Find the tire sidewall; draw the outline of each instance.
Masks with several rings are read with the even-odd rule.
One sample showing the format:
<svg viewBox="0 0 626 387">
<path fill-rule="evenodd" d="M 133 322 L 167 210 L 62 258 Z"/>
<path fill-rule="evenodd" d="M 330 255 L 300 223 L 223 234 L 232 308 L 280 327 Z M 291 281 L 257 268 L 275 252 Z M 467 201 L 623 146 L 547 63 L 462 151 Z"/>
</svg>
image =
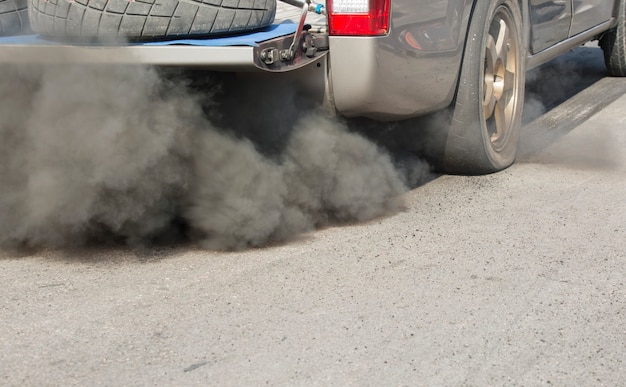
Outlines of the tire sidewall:
<svg viewBox="0 0 626 387">
<path fill-rule="evenodd" d="M 515 160 L 519 139 L 524 95 L 526 48 L 523 32 L 521 11 L 516 0 L 495 0 L 488 3 L 479 0 L 475 4 L 466 41 L 465 53 L 463 58 L 455 104 L 454 115 L 449 135 L 449 146 L 467 150 L 465 157 L 455 157 L 445 161 L 451 168 L 471 173 L 489 173 L 503 169 L 511 165 Z M 516 80 L 517 99 L 510 129 L 500 148 L 496 150 L 491 142 L 482 106 L 484 91 L 484 60 L 490 25 L 495 13 L 501 6 L 505 6 L 511 14 L 515 24 L 518 52 L 518 66 Z M 478 149 L 485 150 L 480 154 L 471 154 Z M 460 138 L 464 144 L 459 144 Z M 456 164 L 460 164 L 460 169 Z"/>
</svg>

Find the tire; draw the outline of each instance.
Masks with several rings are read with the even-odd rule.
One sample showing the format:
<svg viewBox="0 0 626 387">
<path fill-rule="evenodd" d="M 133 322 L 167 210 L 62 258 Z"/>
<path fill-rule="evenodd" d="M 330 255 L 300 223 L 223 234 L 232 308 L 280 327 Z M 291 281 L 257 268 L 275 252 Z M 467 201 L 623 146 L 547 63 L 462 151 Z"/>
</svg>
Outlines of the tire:
<svg viewBox="0 0 626 387">
<path fill-rule="evenodd" d="M 0 36 L 21 34 L 30 32 L 30 23 L 29 23 L 27 6 L 28 0 L 0 0 Z"/>
<path fill-rule="evenodd" d="M 268 26 L 273 22 L 276 10 L 276 0 L 90 0 L 30 0 L 29 13 L 32 26 L 34 31 L 45 36 L 55 37 L 86 38 L 104 38 L 119 37 L 134 40 L 149 40 L 161 38 L 174 38 L 184 36 L 197 37 L 236 33 L 254 30 Z"/>
<path fill-rule="evenodd" d="M 444 150 L 443 167 L 448 173 L 475 174 L 492 173 L 506 168 L 512 164 L 516 157 L 520 131 L 524 96 L 526 46 L 524 42 L 521 13 L 517 0 L 476 1 L 469 28 L 452 117 Z"/>
<path fill-rule="evenodd" d="M 617 26 L 606 32 L 600 40 L 600 46 L 603 50 L 605 62 L 608 71 L 611 76 L 622 77 L 626 76 L 626 0 L 620 0 L 617 18 Z"/>
</svg>

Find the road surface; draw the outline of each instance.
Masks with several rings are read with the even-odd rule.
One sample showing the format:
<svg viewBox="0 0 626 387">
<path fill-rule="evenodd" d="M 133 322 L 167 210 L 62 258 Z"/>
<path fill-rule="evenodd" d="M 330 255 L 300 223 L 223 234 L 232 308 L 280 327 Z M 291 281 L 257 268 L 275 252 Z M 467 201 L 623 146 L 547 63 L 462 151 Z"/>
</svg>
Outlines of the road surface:
<svg viewBox="0 0 626 387">
<path fill-rule="evenodd" d="M 620 385 L 626 379 L 626 204 L 626 100 L 623 96 L 584 122 L 562 129 L 550 117 L 565 119 L 590 108 L 589 96 L 567 106 L 569 113 L 554 108 L 546 115 L 530 116 L 519 162 L 505 171 L 487 176 L 441 176 L 404 194 L 404 209 L 367 223 L 333 227 L 307 234 L 285 244 L 231 253 L 212 252 L 189 246 L 130 248 L 99 248 L 0 252 L 0 385 L 11 385 L 475 385 Z M 624 84 L 622 79 L 597 84 L 593 78 L 582 90 L 597 96 Z M 547 128 L 543 137 L 528 134 L 538 126 L 531 122 L 543 122 Z"/>
</svg>

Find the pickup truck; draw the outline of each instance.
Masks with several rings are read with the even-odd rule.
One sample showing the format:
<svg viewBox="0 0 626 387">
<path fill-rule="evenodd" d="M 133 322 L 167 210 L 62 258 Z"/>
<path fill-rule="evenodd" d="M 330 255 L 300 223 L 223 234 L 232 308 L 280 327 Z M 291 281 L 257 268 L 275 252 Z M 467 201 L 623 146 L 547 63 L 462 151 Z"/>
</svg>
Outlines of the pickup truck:
<svg viewBox="0 0 626 387">
<path fill-rule="evenodd" d="M 524 97 L 525 72 L 587 41 L 599 40 L 610 76 L 626 76 L 626 0 L 328 0 L 320 5 L 306 0 L 279 0 L 274 23 L 261 30 L 242 34 L 200 39 L 182 38 L 117 45 L 93 45 L 61 43 L 34 35 L 0 37 L 0 63 L 23 63 L 30 62 L 143 63 L 153 65 L 201 67 L 210 70 L 287 77 L 306 86 L 305 90 L 320 104 L 344 117 L 362 117 L 382 121 L 404 120 L 443 110 L 449 111 L 450 119 L 441 130 L 445 132 L 445 142 L 440 159 L 443 169 L 455 173 L 490 173 L 506 168 L 514 162 L 516 156 Z"/>
</svg>

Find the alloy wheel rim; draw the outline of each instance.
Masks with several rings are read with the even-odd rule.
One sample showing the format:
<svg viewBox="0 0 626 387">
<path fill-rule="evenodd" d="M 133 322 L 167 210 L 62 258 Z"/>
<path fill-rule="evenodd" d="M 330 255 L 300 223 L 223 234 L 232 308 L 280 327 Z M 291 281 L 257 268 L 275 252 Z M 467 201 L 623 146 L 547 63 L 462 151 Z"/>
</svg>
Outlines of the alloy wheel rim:
<svg viewBox="0 0 626 387">
<path fill-rule="evenodd" d="M 500 6 L 495 12 L 489 27 L 485 49 L 484 68 L 483 112 L 490 142 L 496 151 L 504 148 L 514 122 L 518 95 L 518 87 L 519 66 L 517 34 L 516 26 L 510 10 L 504 6 Z"/>
</svg>

